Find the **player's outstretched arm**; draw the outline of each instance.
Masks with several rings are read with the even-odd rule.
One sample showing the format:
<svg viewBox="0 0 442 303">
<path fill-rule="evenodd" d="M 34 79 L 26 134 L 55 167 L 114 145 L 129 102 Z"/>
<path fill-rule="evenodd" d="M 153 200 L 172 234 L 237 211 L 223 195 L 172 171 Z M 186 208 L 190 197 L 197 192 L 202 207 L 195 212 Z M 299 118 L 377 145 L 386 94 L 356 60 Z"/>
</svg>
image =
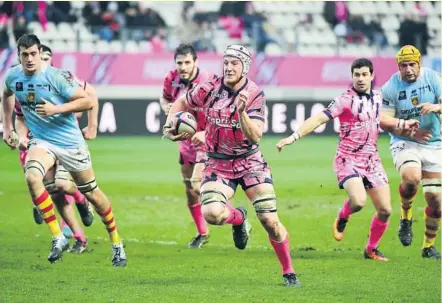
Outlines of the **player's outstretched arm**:
<svg viewBox="0 0 442 303">
<path fill-rule="evenodd" d="M 290 136 L 283 139 L 277 144 L 277 148 L 280 153 L 284 147 L 293 143 L 303 137 L 309 134 L 318 127 L 330 120 L 329 116 L 323 112 L 321 112 L 309 118 L 299 127 L 298 131 L 296 131 Z"/>
<path fill-rule="evenodd" d="M 183 96 L 179 98 L 172 104 L 172 106 L 168 114 L 165 125 L 163 127 L 163 137 L 167 138 L 172 141 L 176 141 L 185 140 L 190 138 L 190 135 L 187 133 L 183 133 L 178 135 L 174 135 L 173 132 L 173 123 L 172 119 L 174 115 L 178 112 L 183 111 L 188 111 L 188 107 L 186 103 L 186 98 L 187 97 Z"/>
<path fill-rule="evenodd" d="M 15 97 L 14 93 L 5 85 L 4 87 L 2 100 L 3 112 L 3 139 L 6 144 L 13 149 L 17 147 L 18 143 L 17 136 L 14 132 L 13 125 L 12 116 L 14 107 Z"/>
<path fill-rule="evenodd" d="M 395 118 L 393 112 L 387 109 L 382 109 L 380 117 L 380 127 L 384 130 L 392 133 L 399 136 L 407 136 L 413 138 L 414 135 L 420 124 L 418 120 L 412 119 L 407 120 Z"/>
<path fill-rule="evenodd" d="M 388 110 L 383 109 L 381 112 L 381 120 L 380 124 L 381 128 L 397 136 L 408 137 L 417 141 L 418 142 L 428 142 L 432 138 L 432 134 L 428 130 L 419 128 L 419 121 L 412 119 L 406 120 L 402 119 L 398 119 L 392 116 L 392 112 Z"/>
</svg>

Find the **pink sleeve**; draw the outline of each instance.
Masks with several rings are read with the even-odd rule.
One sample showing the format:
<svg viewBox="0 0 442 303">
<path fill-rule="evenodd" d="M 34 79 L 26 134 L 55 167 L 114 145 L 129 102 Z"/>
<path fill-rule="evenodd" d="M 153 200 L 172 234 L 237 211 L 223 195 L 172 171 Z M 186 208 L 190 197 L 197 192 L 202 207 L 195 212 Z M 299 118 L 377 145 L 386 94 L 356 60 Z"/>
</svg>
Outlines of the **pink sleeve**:
<svg viewBox="0 0 442 303">
<path fill-rule="evenodd" d="M 16 101 L 15 103 L 14 110 L 15 114 L 18 116 L 23 116 L 23 115 L 20 104 L 18 104 L 20 103 Z"/>
<path fill-rule="evenodd" d="M 164 81 L 163 88 L 163 97 L 167 100 L 171 102 L 173 101 L 172 90 L 172 74 L 169 72 L 166 76 Z"/>
<path fill-rule="evenodd" d="M 206 83 L 201 83 L 189 90 L 186 95 L 186 99 L 187 105 L 191 108 L 203 108 L 205 104 L 208 100 L 210 92 L 213 90 L 213 84 L 209 82 L 204 82 Z"/>
<path fill-rule="evenodd" d="M 247 107 L 246 111 L 250 119 L 255 119 L 263 121 L 265 121 L 265 106 L 266 104 L 265 95 L 263 90 L 257 90 L 257 94 L 251 94 L 252 100 Z"/>
<path fill-rule="evenodd" d="M 337 97 L 332 101 L 324 111 L 325 114 L 331 119 L 333 119 L 341 115 L 349 105 L 347 100 L 342 97 Z"/>
</svg>

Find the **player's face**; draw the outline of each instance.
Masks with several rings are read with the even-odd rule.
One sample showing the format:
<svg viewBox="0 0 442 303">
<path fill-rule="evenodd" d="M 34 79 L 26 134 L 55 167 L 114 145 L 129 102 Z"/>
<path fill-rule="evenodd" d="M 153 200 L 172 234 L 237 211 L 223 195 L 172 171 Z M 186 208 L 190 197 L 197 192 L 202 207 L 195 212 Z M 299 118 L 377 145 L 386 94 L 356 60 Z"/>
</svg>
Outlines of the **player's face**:
<svg viewBox="0 0 442 303">
<path fill-rule="evenodd" d="M 352 77 L 353 81 L 353 85 L 354 87 L 357 91 L 365 93 L 371 90 L 371 82 L 373 81 L 374 77 L 374 76 L 370 71 L 368 67 L 363 67 L 359 68 L 355 68 L 353 71 Z"/>
<path fill-rule="evenodd" d="M 237 83 L 240 79 L 242 75 L 242 72 L 243 68 L 242 63 L 239 59 L 234 57 L 226 56 L 225 58 L 224 56 L 223 72 L 224 76 L 224 80 L 226 84 L 233 85 Z"/>
<path fill-rule="evenodd" d="M 22 65 L 25 72 L 28 73 L 33 73 L 37 71 L 41 64 L 41 54 L 39 49 L 37 45 L 32 45 L 34 46 L 28 47 L 30 48 L 20 47 L 19 53 L 20 61 Z"/>
<path fill-rule="evenodd" d="M 418 63 L 413 61 L 404 61 L 399 64 L 399 69 L 401 76 L 402 79 L 407 82 L 412 82 L 416 81 L 420 71 L 420 67 Z"/>
<path fill-rule="evenodd" d="M 196 60 L 193 60 L 192 54 L 188 53 L 190 54 L 182 55 L 178 55 L 175 60 L 176 68 L 176 69 L 180 75 L 180 78 L 184 80 L 189 80 L 193 75 L 196 68 L 197 64 Z"/>
<path fill-rule="evenodd" d="M 46 54 L 42 54 L 41 56 L 41 60 L 47 64 L 48 65 L 52 65 L 52 57 Z"/>
</svg>

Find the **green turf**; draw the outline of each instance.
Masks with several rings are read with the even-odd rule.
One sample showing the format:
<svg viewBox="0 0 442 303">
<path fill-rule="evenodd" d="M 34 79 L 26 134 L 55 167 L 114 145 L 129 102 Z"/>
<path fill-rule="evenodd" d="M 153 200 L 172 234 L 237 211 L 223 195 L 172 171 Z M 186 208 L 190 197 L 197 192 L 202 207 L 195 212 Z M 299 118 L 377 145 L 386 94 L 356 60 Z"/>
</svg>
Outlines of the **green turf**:
<svg viewBox="0 0 442 303">
<path fill-rule="evenodd" d="M 380 141 L 380 151 L 391 182 L 393 197 L 393 212 L 391 224 L 381 243 L 381 249 L 391 262 L 379 263 L 363 259 L 362 254 L 374 208 L 369 201 L 366 208 L 352 218 L 343 241 L 339 243 L 333 240 L 330 228 L 344 197 L 344 192 L 338 189 L 332 167 L 337 138 L 305 138 L 279 155 L 274 147 L 278 139 L 271 136 L 263 140 L 262 149 L 266 159 L 272 167 L 281 220 L 289 230 L 294 264 L 304 287 L 293 289 L 283 288 L 279 265 L 265 233 L 254 216 L 250 216 L 254 229 L 247 250 L 237 251 L 233 245 L 230 226 L 212 227 L 211 242 L 201 250 L 190 250 L 185 246 L 195 232 L 185 201 L 177 160 L 177 150 L 173 143 L 154 138 L 102 138 L 90 143 L 98 184 L 110 196 L 121 236 L 125 239 L 128 268 L 112 268 L 110 260 L 111 251 L 105 230 L 97 217 L 93 225 L 85 230 L 89 238 L 91 252 L 83 255 L 65 254 L 63 261 L 50 265 L 47 260 L 51 240 L 47 227 L 35 225 L 32 218 L 31 204 L 16 153 L 8 150 L 5 146 L 0 147 L 0 302 L 267 302 L 441 302 L 441 284 L 440 262 L 420 259 L 420 248 L 423 238 L 423 219 L 424 201 L 420 192 L 415 203 L 415 238 L 411 247 L 403 248 L 397 237 L 399 203 L 397 192 L 398 176 L 392 165 L 385 138 Z M 251 215 L 255 212 L 240 191 L 234 204 L 246 205 Z"/>
</svg>

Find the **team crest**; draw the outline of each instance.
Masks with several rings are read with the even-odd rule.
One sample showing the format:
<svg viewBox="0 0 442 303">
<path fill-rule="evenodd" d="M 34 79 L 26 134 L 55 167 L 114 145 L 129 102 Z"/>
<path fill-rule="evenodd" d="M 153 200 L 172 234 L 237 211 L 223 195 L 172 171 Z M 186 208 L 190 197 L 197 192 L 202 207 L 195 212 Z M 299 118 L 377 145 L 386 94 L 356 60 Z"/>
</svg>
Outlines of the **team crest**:
<svg viewBox="0 0 442 303">
<path fill-rule="evenodd" d="M 233 113 L 235 110 L 236 106 L 234 105 L 230 105 L 230 109 L 229 107 L 231 113 Z"/>
<path fill-rule="evenodd" d="M 411 99 L 411 101 L 414 106 L 418 105 L 419 101 L 417 96 L 413 96 Z"/>
<path fill-rule="evenodd" d="M 28 96 L 27 98 L 28 102 L 34 102 L 35 100 L 35 92 L 31 92 L 33 91 L 29 92 L 28 91 Z"/>
</svg>

